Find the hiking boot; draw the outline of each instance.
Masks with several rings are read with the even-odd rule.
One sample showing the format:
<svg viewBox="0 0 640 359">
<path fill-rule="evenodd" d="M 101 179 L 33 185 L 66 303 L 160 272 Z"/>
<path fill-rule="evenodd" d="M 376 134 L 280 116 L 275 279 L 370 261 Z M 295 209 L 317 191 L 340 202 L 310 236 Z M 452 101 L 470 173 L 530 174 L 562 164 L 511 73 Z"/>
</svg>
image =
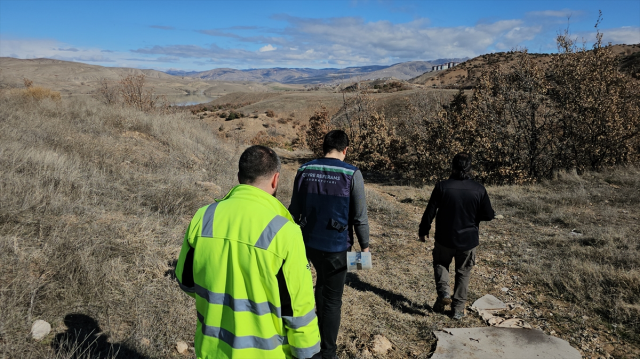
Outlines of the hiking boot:
<svg viewBox="0 0 640 359">
<path fill-rule="evenodd" d="M 464 310 L 460 310 L 460 311 L 455 310 L 452 318 L 455 320 L 461 320 L 465 315 Z"/>
<path fill-rule="evenodd" d="M 440 298 L 439 295 L 433 307 L 434 312 L 443 313 L 444 313 L 446 305 L 450 305 L 452 301 L 450 297 L 448 296 Z"/>
</svg>

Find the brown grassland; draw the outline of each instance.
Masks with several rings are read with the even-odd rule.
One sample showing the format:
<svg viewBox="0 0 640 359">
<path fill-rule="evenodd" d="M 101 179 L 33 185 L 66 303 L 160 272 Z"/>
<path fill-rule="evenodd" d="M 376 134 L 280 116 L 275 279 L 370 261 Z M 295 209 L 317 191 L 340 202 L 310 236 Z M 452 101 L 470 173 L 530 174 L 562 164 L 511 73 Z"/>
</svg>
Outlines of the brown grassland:
<svg viewBox="0 0 640 359">
<path fill-rule="evenodd" d="M 600 32 L 593 51 L 579 48 L 566 34 L 558 37 L 560 54 L 545 68 L 538 57 L 521 50 L 503 65 L 497 61 L 478 73 L 471 96 L 451 90 L 389 89 L 393 94 L 364 91 L 343 92 L 232 93 L 207 104 L 188 108 L 170 107 L 144 86 L 145 75 L 133 74 L 121 78 L 118 96 L 101 77 L 91 78 L 105 91 L 72 98 L 24 78 L 24 87 L 0 85 L 0 358 L 193 358 L 193 349 L 180 355 L 175 344 L 182 340 L 192 346 L 196 320 L 194 301 L 180 290 L 172 275 L 184 232 L 195 210 L 223 196 L 235 183 L 238 156 L 248 144 L 262 143 L 277 147 L 284 162 L 278 198 L 288 206 L 296 168 L 318 151 L 316 144 L 328 128 L 343 127 L 353 140 L 349 160 L 363 169 L 366 185 L 374 269 L 347 274 L 338 351 L 339 358 L 429 358 L 437 345 L 434 330 L 488 325 L 471 310 L 463 320 L 455 321 L 431 309 L 436 297 L 430 253 L 434 242 L 417 242 L 417 227 L 435 181 L 447 177 L 449 157 L 465 148 L 475 156 L 477 178 L 484 182 L 499 218 L 480 226 L 481 243 L 469 290 L 469 303 L 489 293 L 510 305 L 501 316 L 521 318 L 535 328 L 568 341 L 586 358 L 640 358 L 640 118 L 636 48 L 626 47 L 622 58 L 613 47 L 601 46 Z M 40 318 L 52 324 L 52 332 L 39 342 L 30 337 L 31 324 Z M 394 347 L 382 356 L 372 350 L 375 335 L 384 335 Z"/>
<path fill-rule="evenodd" d="M 181 292 L 171 275 L 185 228 L 196 209 L 220 197 L 235 184 L 236 161 L 244 145 L 232 145 L 217 134 L 218 128 L 186 112 L 156 114 L 102 104 L 90 98 L 29 97 L 6 91 L 0 94 L 0 358 L 154 358 L 185 357 L 174 350 L 177 340 L 192 344 L 196 320 L 193 300 Z M 488 293 L 517 306 L 506 314 L 521 317 L 534 327 L 567 340 L 586 357 L 634 358 L 640 356 L 640 303 L 637 296 L 640 292 L 640 169 L 628 166 L 581 174 L 560 172 L 555 178 L 528 185 L 487 186 L 495 209 L 505 217 L 482 225 L 478 264 L 471 277 L 470 302 Z M 349 274 L 345 291 L 338 355 L 342 358 L 372 358 L 372 336 L 382 334 L 394 344 L 386 358 L 428 358 L 437 345 L 433 330 L 450 327 L 486 326 L 480 317 L 470 312 L 460 323 L 430 310 L 436 297 L 429 251 L 433 244 L 416 242 L 417 226 L 431 191 L 431 186 L 407 186 L 370 176 L 366 178 L 374 263 L 374 270 Z M 307 152 L 280 151 L 284 162 L 279 199 L 287 206 L 296 167 L 311 155 Z M 50 322 L 54 331 L 41 341 L 34 341 L 29 334 L 31 324 L 39 318 Z"/>
</svg>

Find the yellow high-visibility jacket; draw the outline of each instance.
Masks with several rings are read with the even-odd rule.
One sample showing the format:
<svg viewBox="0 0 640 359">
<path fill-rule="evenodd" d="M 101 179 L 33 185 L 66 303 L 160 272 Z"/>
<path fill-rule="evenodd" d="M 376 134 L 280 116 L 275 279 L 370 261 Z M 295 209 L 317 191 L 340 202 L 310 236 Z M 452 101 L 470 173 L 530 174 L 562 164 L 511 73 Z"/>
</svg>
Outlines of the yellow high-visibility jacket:
<svg viewBox="0 0 640 359">
<path fill-rule="evenodd" d="M 262 190 L 249 185 L 237 185 L 222 200 L 199 209 L 193 218 L 186 233 L 176 269 L 176 276 L 181 288 L 196 300 L 198 322 L 195 337 L 196 358 L 247 358 L 251 359 L 268 358 L 309 358 L 320 350 L 320 338 L 316 314 L 312 278 L 306 255 L 301 230 L 294 222 L 286 208 L 274 197 Z"/>
</svg>

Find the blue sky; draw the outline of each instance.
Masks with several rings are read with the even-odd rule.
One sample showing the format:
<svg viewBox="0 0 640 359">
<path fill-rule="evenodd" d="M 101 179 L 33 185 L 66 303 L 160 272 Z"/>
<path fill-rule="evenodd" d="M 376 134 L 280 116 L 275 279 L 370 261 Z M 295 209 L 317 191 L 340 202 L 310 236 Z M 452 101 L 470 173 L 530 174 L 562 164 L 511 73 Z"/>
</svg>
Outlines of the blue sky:
<svg viewBox="0 0 640 359">
<path fill-rule="evenodd" d="M 598 10 L 604 12 L 601 27 L 606 43 L 640 43 L 640 0 L 564 1 L 503 0 L 429 1 L 352 0 L 296 1 L 108 1 L 86 0 L 64 1 L 0 0 L 0 55 L 21 58 L 43 57 L 108 66 L 199 71 L 225 67 L 240 69 L 278 67 L 309 67 L 314 68 L 393 64 L 405 61 L 468 57 L 525 47 L 531 52 L 556 52 L 555 36 L 568 26 L 575 37 L 593 41 Z"/>
</svg>

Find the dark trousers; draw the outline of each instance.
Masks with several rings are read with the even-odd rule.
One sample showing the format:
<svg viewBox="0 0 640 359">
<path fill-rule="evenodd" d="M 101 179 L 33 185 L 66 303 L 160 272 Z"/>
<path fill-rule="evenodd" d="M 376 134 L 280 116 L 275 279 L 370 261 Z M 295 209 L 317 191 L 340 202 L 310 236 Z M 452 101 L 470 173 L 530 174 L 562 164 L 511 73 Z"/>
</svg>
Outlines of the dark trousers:
<svg viewBox="0 0 640 359">
<path fill-rule="evenodd" d="M 340 252 L 325 252 L 306 247 L 307 256 L 315 268 L 317 276 L 315 290 L 316 309 L 321 339 L 321 350 L 322 358 L 334 358 L 337 348 L 336 343 L 340 325 L 342 300 L 343 291 L 346 277 L 347 269 L 346 251 Z"/>
<path fill-rule="evenodd" d="M 463 311 L 467 298 L 468 287 L 471 271 L 476 261 L 476 248 L 466 251 L 462 251 L 452 248 L 445 247 L 436 242 L 433 251 L 433 263 L 436 288 L 439 297 L 443 298 L 450 295 L 449 278 L 449 268 L 452 260 L 455 258 L 455 283 L 451 306 L 454 311 Z"/>
</svg>

